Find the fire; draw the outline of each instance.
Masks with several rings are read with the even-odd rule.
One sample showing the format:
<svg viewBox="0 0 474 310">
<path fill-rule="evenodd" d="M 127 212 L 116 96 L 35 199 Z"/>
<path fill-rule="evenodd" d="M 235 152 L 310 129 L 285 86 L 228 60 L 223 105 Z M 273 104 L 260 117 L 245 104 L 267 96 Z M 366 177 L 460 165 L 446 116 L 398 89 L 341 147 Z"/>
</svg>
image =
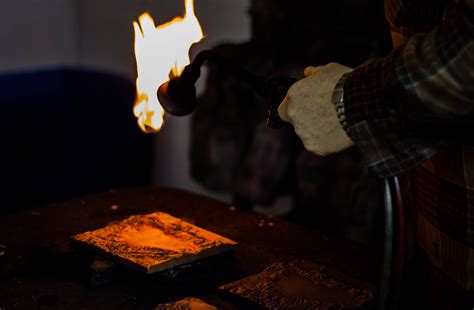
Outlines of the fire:
<svg viewBox="0 0 474 310">
<path fill-rule="evenodd" d="M 177 17 L 169 22 L 156 26 L 152 17 L 147 13 L 142 14 L 133 24 L 135 35 L 135 54 L 138 74 L 136 82 L 137 93 L 133 111 L 140 127 L 145 133 L 149 133 L 160 130 L 163 124 L 165 112 L 159 102 L 156 93 L 159 86 L 168 81 L 170 76 L 179 76 L 186 65 L 190 63 L 188 52 L 192 44 L 199 42 L 203 37 L 202 29 L 197 18 L 194 13 L 194 5 L 193 0 L 185 0 L 185 12 L 184 17 Z"/>
</svg>

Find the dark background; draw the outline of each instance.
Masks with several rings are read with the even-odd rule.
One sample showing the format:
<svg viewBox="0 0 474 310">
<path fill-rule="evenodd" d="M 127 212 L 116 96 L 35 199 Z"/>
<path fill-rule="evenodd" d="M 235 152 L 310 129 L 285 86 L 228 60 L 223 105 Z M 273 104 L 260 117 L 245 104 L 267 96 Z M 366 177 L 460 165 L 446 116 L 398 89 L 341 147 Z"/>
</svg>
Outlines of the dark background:
<svg viewBox="0 0 474 310">
<path fill-rule="evenodd" d="M 135 94 L 134 85 L 129 81 L 117 75 L 71 68 L 21 73 L 0 77 L 0 103 L 3 107 L 0 128 L 3 137 L 0 166 L 2 185 L 1 211 L 7 211 L 27 206 L 42 204 L 125 186 L 141 186 L 150 184 L 152 169 L 152 137 L 142 134 L 136 125 L 131 109 Z"/>
<path fill-rule="evenodd" d="M 0 33 L 0 39 L 8 43 L 0 55 L 1 156 L 2 200 L 0 212 L 9 211 L 28 206 L 44 204 L 120 187 L 158 185 L 184 188 L 214 196 L 208 189 L 217 189 L 205 179 L 215 174 L 233 172 L 235 165 L 229 168 L 209 165 L 205 158 L 196 157 L 195 149 L 190 149 L 191 143 L 201 143 L 189 119 L 167 118 L 163 132 L 153 135 L 146 135 L 140 132 L 132 112 L 135 93 L 132 21 L 143 11 L 150 11 L 159 24 L 183 12 L 181 1 L 72 1 L 67 2 L 23 0 L 15 4 L 2 4 L 0 8 L 6 25 Z M 299 77 L 305 65 L 321 65 L 331 61 L 337 61 L 350 66 L 356 66 L 368 58 L 383 55 L 390 49 L 388 28 L 384 20 L 382 1 L 368 0 L 310 1 L 229 0 L 225 1 L 196 1 L 196 11 L 207 38 L 192 50 L 192 55 L 204 48 L 234 41 L 243 43 L 219 47 L 227 56 L 253 71 L 266 75 L 281 73 Z M 247 147 L 261 113 L 252 106 L 252 99 L 234 84 L 228 85 L 212 69 L 204 97 L 215 91 L 226 90 L 226 96 L 246 108 L 238 114 L 241 119 L 224 139 L 229 142 L 233 136 L 244 136 L 243 142 Z M 331 162 L 311 166 L 309 179 L 318 178 L 320 166 L 336 167 L 337 163 Z M 235 188 L 222 187 L 217 197 L 233 201 Z M 221 132 L 212 127 L 200 137 L 205 140 Z M 219 97 L 220 108 L 232 113 L 229 102 Z M 313 194 L 297 198 L 312 205 L 317 199 Z M 330 184 L 336 184 L 340 175 L 336 168 L 332 173 Z M 22 18 L 19 8 L 32 13 L 33 18 Z M 330 192 L 334 188 L 325 186 L 321 191 Z M 197 88 L 203 89 L 205 74 Z M 205 113 L 205 117 L 212 121 L 215 116 Z M 197 180 L 191 180 L 191 167 Z"/>
</svg>

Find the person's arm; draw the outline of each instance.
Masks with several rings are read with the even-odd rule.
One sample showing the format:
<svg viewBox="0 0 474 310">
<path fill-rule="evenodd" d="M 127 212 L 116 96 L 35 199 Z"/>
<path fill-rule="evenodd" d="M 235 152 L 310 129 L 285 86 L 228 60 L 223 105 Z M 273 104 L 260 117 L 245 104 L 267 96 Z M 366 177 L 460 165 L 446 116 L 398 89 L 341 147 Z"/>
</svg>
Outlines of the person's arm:
<svg viewBox="0 0 474 310">
<path fill-rule="evenodd" d="M 472 0 L 466 0 L 465 4 L 456 8 L 445 18 L 444 22 L 430 33 L 413 37 L 407 44 L 394 50 L 386 57 L 369 61 L 352 71 L 337 64 L 332 64 L 312 69 L 311 75 L 292 86 L 278 111 L 283 119 L 292 123 L 298 136 L 302 139 L 306 148 L 320 155 L 326 155 L 340 151 L 355 143 L 366 158 L 370 167 L 379 175 L 385 177 L 400 173 L 418 164 L 435 153 L 440 145 L 452 142 L 458 138 L 467 134 L 473 137 L 474 119 L 474 27 L 472 21 Z M 343 102 L 337 101 L 337 96 L 343 90 Z M 328 90 L 335 96 L 335 113 L 331 97 Z"/>
<path fill-rule="evenodd" d="M 440 145 L 453 142 L 462 142 L 463 138 L 472 139 L 474 126 L 474 26 L 466 2 L 466 7 L 458 6 L 449 13 L 442 24 L 429 33 L 412 37 L 407 44 L 395 50 L 386 57 L 368 62 L 344 76 L 344 106 L 337 106 L 338 114 L 347 133 L 366 157 L 371 168 L 381 176 L 388 176 L 400 173 L 418 164 L 435 153 L 435 148 Z"/>
</svg>

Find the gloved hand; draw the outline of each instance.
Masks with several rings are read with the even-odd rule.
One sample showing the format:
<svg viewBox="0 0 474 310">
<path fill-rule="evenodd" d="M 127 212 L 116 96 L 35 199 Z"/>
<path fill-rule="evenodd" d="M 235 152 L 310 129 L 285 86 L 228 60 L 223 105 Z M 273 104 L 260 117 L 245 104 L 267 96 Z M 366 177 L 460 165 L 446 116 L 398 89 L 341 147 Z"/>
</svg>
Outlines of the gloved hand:
<svg viewBox="0 0 474 310">
<path fill-rule="evenodd" d="M 292 123 L 296 133 L 301 139 L 306 149 L 316 154 L 324 156 L 341 151 L 353 145 L 352 141 L 347 135 L 340 123 L 332 99 L 333 91 L 339 79 L 343 74 L 352 70 L 352 69 L 336 63 L 330 63 L 326 65 L 318 67 L 307 67 L 304 72 L 306 77 L 292 85 L 288 90 L 287 95 L 278 108 L 278 112 L 282 120 Z"/>
</svg>

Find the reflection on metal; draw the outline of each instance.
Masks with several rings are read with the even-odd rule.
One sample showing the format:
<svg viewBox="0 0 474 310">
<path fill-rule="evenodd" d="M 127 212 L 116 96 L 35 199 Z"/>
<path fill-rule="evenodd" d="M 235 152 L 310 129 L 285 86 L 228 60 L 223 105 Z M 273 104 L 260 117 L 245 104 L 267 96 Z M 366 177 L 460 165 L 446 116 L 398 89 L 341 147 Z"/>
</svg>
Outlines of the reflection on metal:
<svg viewBox="0 0 474 310">
<path fill-rule="evenodd" d="M 393 184 L 390 179 L 384 179 L 384 204 L 385 222 L 384 245 L 384 253 L 382 269 L 382 275 L 381 282 L 379 290 L 378 302 L 377 309 L 385 309 L 387 299 L 391 274 L 392 261 L 393 245 L 393 235 L 394 231 L 393 218 L 393 203 L 392 192 L 391 188 Z M 396 180 L 396 177 L 393 178 Z"/>
</svg>

